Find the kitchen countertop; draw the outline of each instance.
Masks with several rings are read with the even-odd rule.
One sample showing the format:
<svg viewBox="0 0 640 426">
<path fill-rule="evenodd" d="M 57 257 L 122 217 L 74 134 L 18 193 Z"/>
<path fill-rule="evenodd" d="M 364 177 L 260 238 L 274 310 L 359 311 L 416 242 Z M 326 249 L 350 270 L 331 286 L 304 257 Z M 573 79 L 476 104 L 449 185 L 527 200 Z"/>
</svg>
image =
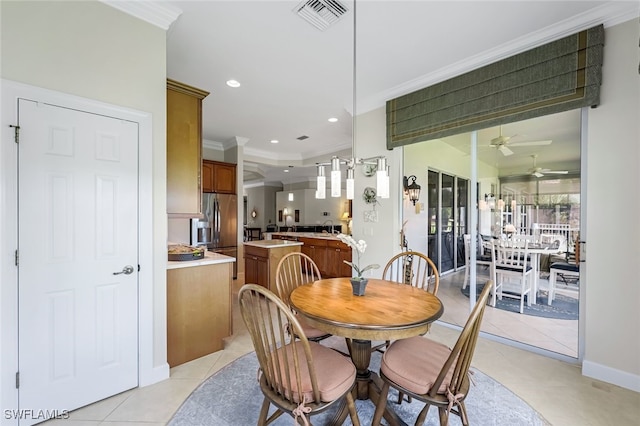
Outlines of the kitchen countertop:
<svg viewBox="0 0 640 426">
<path fill-rule="evenodd" d="M 202 259 L 187 261 L 167 261 L 167 269 L 172 269 L 216 264 L 235 262 L 236 260 L 235 258 L 217 253 L 207 251 L 204 258 Z"/>
<path fill-rule="evenodd" d="M 257 240 L 244 242 L 244 246 L 251 246 L 271 249 L 272 248 L 284 247 L 289 246 L 298 246 L 304 244 L 301 242 L 286 240 L 281 240 L 275 239 L 277 240 Z"/>
<path fill-rule="evenodd" d="M 322 233 L 314 232 L 273 232 L 269 233 L 262 233 L 265 234 L 269 234 L 269 238 L 275 235 L 279 236 L 292 237 L 297 237 L 316 238 L 332 240 L 339 240 L 336 236 L 337 234 Z"/>
</svg>

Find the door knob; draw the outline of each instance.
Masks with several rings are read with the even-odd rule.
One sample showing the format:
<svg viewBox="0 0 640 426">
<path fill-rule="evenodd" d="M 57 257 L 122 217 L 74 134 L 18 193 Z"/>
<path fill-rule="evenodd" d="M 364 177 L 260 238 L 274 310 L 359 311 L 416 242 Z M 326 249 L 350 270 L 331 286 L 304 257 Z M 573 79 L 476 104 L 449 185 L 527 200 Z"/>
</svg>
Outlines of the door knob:
<svg viewBox="0 0 640 426">
<path fill-rule="evenodd" d="M 122 271 L 117 272 L 113 272 L 113 275 L 125 274 L 126 275 L 132 274 L 134 270 L 133 266 L 129 265 L 126 265 L 122 270 Z"/>
</svg>

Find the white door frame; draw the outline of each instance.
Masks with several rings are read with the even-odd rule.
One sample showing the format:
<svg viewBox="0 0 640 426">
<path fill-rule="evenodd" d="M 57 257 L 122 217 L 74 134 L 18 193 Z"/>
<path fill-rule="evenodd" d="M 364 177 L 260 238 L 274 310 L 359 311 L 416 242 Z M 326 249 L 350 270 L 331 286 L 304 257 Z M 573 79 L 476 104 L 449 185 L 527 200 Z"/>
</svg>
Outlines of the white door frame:
<svg viewBox="0 0 640 426">
<path fill-rule="evenodd" d="M 17 110 L 17 98 L 23 98 L 136 122 L 139 126 L 139 229 L 138 233 L 139 243 L 138 261 L 140 266 L 139 278 L 138 385 L 143 386 L 154 383 L 169 377 L 169 367 L 165 361 L 160 367 L 154 367 L 153 304 L 154 297 L 153 278 L 153 233 L 152 118 L 151 113 L 135 110 L 2 79 L 0 83 L 1 92 L 0 175 L 0 377 L 0 405 L 5 410 L 18 409 L 18 392 L 15 386 L 15 374 L 18 369 L 18 302 L 18 276 L 15 264 L 15 251 L 17 247 L 17 225 L 18 221 L 17 196 L 17 147 L 14 141 L 14 128 L 9 126 L 18 123 Z M 12 421 L 2 413 L 1 423 Z"/>
</svg>

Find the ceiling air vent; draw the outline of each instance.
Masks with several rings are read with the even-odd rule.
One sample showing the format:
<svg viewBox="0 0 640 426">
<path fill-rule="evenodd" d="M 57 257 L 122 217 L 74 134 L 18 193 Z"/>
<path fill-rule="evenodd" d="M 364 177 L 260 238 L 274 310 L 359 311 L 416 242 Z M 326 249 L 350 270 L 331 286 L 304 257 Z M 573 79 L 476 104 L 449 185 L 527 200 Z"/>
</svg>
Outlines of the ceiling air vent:
<svg viewBox="0 0 640 426">
<path fill-rule="evenodd" d="M 320 30 L 323 31 L 336 22 L 347 12 L 346 7 L 336 0 L 304 0 L 295 7 L 293 11 L 305 20 Z"/>
<path fill-rule="evenodd" d="M 296 138 L 296 139 L 301 141 L 309 138 L 308 136 L 304 135 L 301 136 Z"/>
</svg>

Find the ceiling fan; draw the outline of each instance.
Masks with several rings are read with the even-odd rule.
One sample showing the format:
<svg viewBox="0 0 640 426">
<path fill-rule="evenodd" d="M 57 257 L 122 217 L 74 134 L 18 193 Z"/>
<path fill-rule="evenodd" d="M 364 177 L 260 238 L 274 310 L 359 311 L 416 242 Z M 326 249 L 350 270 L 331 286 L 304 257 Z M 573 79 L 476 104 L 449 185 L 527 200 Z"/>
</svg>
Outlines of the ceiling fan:
<svg viewBox="0 0 640 426">
<path fill-rule="evenodd" d="M 499 136 L 495 138 L 491 139 L 489 146 L 493 147 L 499 150 L 504 156 L 508 156 L 514 153 L 509 147 L 524 146 L 535 146 L 548 145 L 552 143 L 552 140 L 527 141 L 515 142 L 511 142 L 511 139 L 517 136 L 516 134 L 509 136 L 502 136 L 502 127 L 500 124 L 499 129 Z"/>
<path fill-rule="evenodd" d="M 545 174 L 566 174 L 569 172 L 566 170 L 552 170 L 539 167 L 536 166 L 536 162 L 537 154 L 533 154 L 535 155 L 532 155 L 533 161 L 533 168 L 529 170 L 530 175 L 534 176 L 538 178 L 545 176 Z"/>
</svg>

